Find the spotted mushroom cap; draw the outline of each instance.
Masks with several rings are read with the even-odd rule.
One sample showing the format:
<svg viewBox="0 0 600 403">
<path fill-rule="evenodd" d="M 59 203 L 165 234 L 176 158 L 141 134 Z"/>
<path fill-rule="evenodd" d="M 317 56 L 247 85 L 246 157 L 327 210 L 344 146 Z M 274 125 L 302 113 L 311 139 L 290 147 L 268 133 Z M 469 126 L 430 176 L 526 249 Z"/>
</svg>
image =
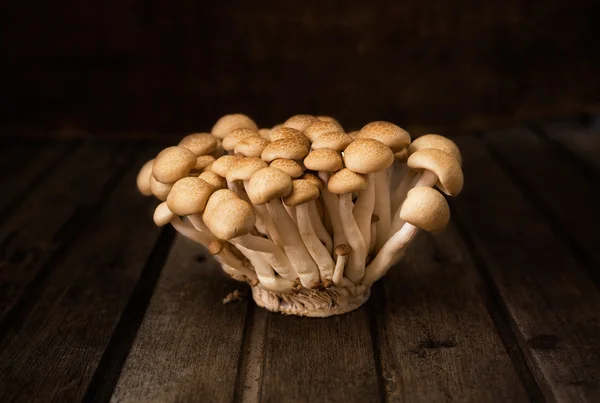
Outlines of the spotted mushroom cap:
<svg viewBox="0 0 600 403">
<path fill-rule="evenodd" d="M 444 229 L 448 224 L 450 217 L 450 211 L 444 196 L 434 189 L 429 187 L 416 187 L 409 191 L 400 211 L 400 218 L 409 223 L 426 231 L 433 232 L 438 232 Z"/>
<path fill-rule="evenodd" d="M 240 128 L 233 130 L 223 138 L 222 142 L 222 146 L 224 150 L 229 151 L 233 151 L 236 145 L 242 140 L 249 137 L 260 137 L 258 131 L 246 128 Z"/>
<path fill-rule="evenodd" d="M 332 122 L 324 121 L 316 121 L 304 130 L 304 134 L 310 141 L 312 143 L 319 137 L 325 133 L 343 131 L 343 129 L 338 125 Z"/>
<path fill-rule="evenodd" d="M 187 177 L 177 181 L 173 186 L 167 198 L 167 204 L 170 210 L 175 214 L 183 216 L 198 214 L 202 213 L 210 196 L 215 190 L 212 186 L 200 178 L 192 177 Z"/>
<path fill-rule="evenodd" d="M 270 134 L 270 138 L 272 142 L 275 141 L 285 139 L 293 139 L 298 141 L 302 144 L 308 148 L 310 148 L 310 143 L 307 137 L 299 130 L 289 127 L 282 126 L 272 130 Z"/>
<path fill-rule="evenodd" d="M 343 168 L 343 169 L 333 174 L 328 182 L 328 189 L 331 193 L 340 194 L 355 192 L 366 189 L 368 185 L 367 176 L 354 172 L 347 168 Z"/>
<path fill-rule="evenodd" d="M 367 124 L 359 131 L 359 137 L 364 138 L 369 138 L 377 140 L 381 142 L 391 149 L 393 152 L 397 152 L 407 147 L 411 143 L 411 138 L 408 132 L 396 125 L 392 123 L 384 121 L 376 121 Z"/>
<path fill-rule="evenodd" d="M 268 141 L 271 141 L 270 136 L 271 129 L 269 128 L 260 128 L 258 131 L 259 135 Z"/>
<path fill-rule="evenodd" d="M 147 196 L 152 196 L 152 190 L 150 184 L 150 179 L 152 175 L 152 168 L 154 160 L 152 159 L 148 161 L 141 167 L 136 179 L 137 187 L 141 194 Z"/>
<path fill-rule="evenodd" d="M 256 157 L 260 158 L 262 152 L 266 147 L 269 143 L 269 141 L 262 137 L 254 136 L 250 136 L 252 137 L 247 137 L 238 142 L 234 149 L 234 153 L 242 155 L 248 157 Z"/>
<path fill-rule="evenodd" d="M 167 197 L 173 186 L 173 184 L 168 184 L 162 183 L 158 181 L 152 175 L 150 178 L 150 187 L 153 195 L 158 199 L 162 201 L 166 201 Z"/>
<path fill-rule="evenodd" d="M 387 168 L 393 164 L 394 158 L 392 150 L 377 140 L 365 138 L 359 138 L 350 144 L 344 151 L 344 162 L 346 167 L 353 171 L 358 173 L 367 174 L 381 171 Z"/>
<path fill-rule="evenodd" d="M 203 170 L 210 165 L 217 159 L 211 155 L 201 155 L 196 158 L 196 163 L 192 171 L 194 171 L 198 172 Z"/>
<path fill-rule="evenodd" d="M 245 128 L 254 130 L 258 130 L 256 123 L 250 118 L 243 114 L 230 114 L 222 117 L 216 122 L 211 131 L 212 134 L 217 137 L 222 139 L 232 131 L 241 128 Z"/>
<path fill-rule="evenodd" d="M 341 128 L 342 127 L 338 120 L 330 116 L 317 116 L 317 119 L 321 121 L 329 122 L 333 123 L 337 125 Z"/>
<path fill-rule="evenodd" d="M 349 145 L 354 141 L 352 137 L 341 131 L 333 132 L 326 133 L 318 137 L 312 144 L 312 150 L 326 148 L 332 149 L 336 151 L 341 152 Z"/>
<path fill-rule="evenodd" d="M 438 149 L 447 153 L 451 155 L 462 165 L 462 157 L 459 149 L 455 143 L 451 140 L 443 136 L 436 134 L 426 134 L 416 139 L 412 142 L 408 148 L 408 153 L 411 154 L 419 150 L 427 148 L 433 148 Z"/>
<path fill-rule="evenodd" d="M 291 178 L 295 179 L 299 177 L 303 174 L 304 170 L 300 164 L 293 160 L 287 159 L 277 159 L 272 161 L 268 166 L 279 169 L 283 171 L 288 174 Z"/>
<path fill-rule="evenodd" d="M 203 216 L 205 223 L 215 237 L 224 240 L 229 240 L 236 237 L 248 234 L 254 227 L 256 218 L 253 207 L 246 201 L 239 199 L 227 200 L 215 207 L 215 209 Z"/>
<path fill-rule="evenodd" d="M 186 136 L 179 142 L 179 146 L 186 148 L 193 152 L 197 156 L 209 154 L 216 150 L 217 146 L 217 138 L 209 133 L 193 133 Z"/>
<path fill-rule="evenodd" d="M 153 164 L 152 173 L 156 180 L 163 183 L 172 183 L 188 175 L 196 164 L 196 156 L 193 152 L 186 148 L 178 146 L 171 146 L 173 147 L 168 147 L 161 151 L 156 157 Z"/>
<path fill-rule="evenodd" d="M 299 114 L 301 115 L 296 115 L 291 117 L 284 122 L 282 126 L 293 128 L 298 130 L 303 131 L 312 124 L 318 120 L 317 118 L 311 115 L 303 114 Z"/>
<path fill-rule="evenodd" d="M 316 171 L 331 172 L 337 171 L 343 168 L 343 161 L 340 153 L 334 150 L 326 148 L 321 148 L 316 150 L 311 151 L 304 160 L 304 164 L 308 169 Z"/>
<path fill-rule="evenodd" d="M 207 171 L 200 174 L 199 178 L 203 180 L 209 184 L 216 190 L 223 189 L 227 188 L 227 183 L 226 179 L 211 171 Z"/>
<path fill-rule="evenodd" d="M 274 199 L 287 196 L 292 191 L 292 181 L 291 177 L 281 170 L 276 168 L 268 167 L 259 170 L 252 175 L 246 188 L 249 199 L 253 204 L 258 205 L 266 203 Z"/>
<path fill-rule="evenodd" d="M 244 157 L 237 155 L 226 155 L 219 157 L 216 161 L 212 163 L 211 168 L 212 171 L 223 177 L 226 177 L 228 171 L 237 161 Z"/>
<path fill-rule="evenodd" d="M 334 250 L 335 254 L 339 256 L 346 256 L 350 254 L 351 253 L 351 249 L 348 245 L 344 244 L 340 244 L 336 246 Z"/>
<path fill-rule="evenodd" d="M 220 189 L 211 194 L 206 204 L 204 212 L 203 219 L 205 219 L 204 216 L 208 212 L 214 211 L 215 208 L 227 200 L 240 199 L 240 197 L 234 192 L 228 189 Z"/>
<path fill-rule="evenodd" d="M 245 157 L 240 159 L 235 163 L 231 166 L 227 173 L 226 177 L 228 182 L 233 182 L 238 180 L 243 181 L 249 180 L 252 175 L 257 171 L 263 168 L 267 168 L 267 165 L 262 159 L 258 158 L 253 158 Z"/>
<path fill-rule="evenodd" d="M 297 160 L 304 158 L 308 153 L 308 148 L 304 145 L 297 141 L 292 139 L 282 139 L 270 143 L 262 152 L 261 157 L 264 161 L 269 162 L 281 158 Z"/>
<path fill-rule="evenodd" d="M 415 171 L 420 172 L 427 170 L 432 171 L 438 178 L 437 186 L 444 193 L 451 196 L 457 196 L 462 190 L 464 182 L 463 172 L 459 163 L 452 155 L 440 150 L 432 148 L 425 148 L 417 151 L 410 155 L 407 161 L 407 165 Z"/>
<path fill-rule="evenodd" d="M 325 183 L 316 175 L 310 172 L 306 172 L 299 178 L 306 180 L 310 182 L 314 185 L 318 187 L 321 192 L 324 189 Z"/>
<path fill-rule="evenodd" d="M 284 203 L 289 206 L 294 206 L 308 202 L 314 200 L 318 198 L 320 194 L 319 188 L 307 180 L 298 179 L 292 181 L 292 191 L 288 195 L 283 198 Z"/>
</svg>

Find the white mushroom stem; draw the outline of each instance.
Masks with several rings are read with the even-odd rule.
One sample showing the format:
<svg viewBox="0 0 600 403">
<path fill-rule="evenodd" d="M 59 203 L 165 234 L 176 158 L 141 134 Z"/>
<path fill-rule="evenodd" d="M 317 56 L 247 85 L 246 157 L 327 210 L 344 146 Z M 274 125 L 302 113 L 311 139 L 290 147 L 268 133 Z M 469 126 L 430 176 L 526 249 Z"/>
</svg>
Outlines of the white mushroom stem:
<svg viewBox="0 0 600 403">
<path fill-rule="evenodd" d="M 349 255 L 340 255 L 337 259 L 336 265 L 334 271 L 333 282 L 336 287 L 347 287 L 352 284 L 348 279 L 344 277 L 344 269 L 347 262 L 349 258 Z"/>
<path fill-rule="evenodd" d="M 409 223 L 405 223 L 402 228 L 387 241 L 378 253 L 376 257 L 366 269 L 365 276 L 362 283 L 369 286 L 381 278 L 387 271 L 398 257 L 398 252 L 404 252 L 407 246 L 418 232 L 418 228 Z"/>
<path fill-rule="evenodd" d="M 307 288 L 314 288 L 318 286 L 320 278 L 319 270 L 305 246 L 300 235 L 296 225 L 288 214 L 279 198 L 275 198 L 267 203 L 267 207 L 270 213 L 275 226 L 281 237 L 283 248 L 300 280 L 301 284 Z"/>
<path fill-rule="evenodd" d="M 308 203 L 307 202 L 310 214 L 311 224 L 318 238 L 324 243 L 327 250 L 330 255 L 332 254 L 333 250 L 333 242 L 331 237 L 329 233 L 325 227 L 321 219 L 319 214 L 314 200 Z"/>
<path fill-rule="evenodd" d="M 339 210 L 339 201 L 338 196 L 332 193 L 326 188 L 329 180 L 330 174 L 326 172 L 319 172 L 319 176 L 325 185 L 321 194 L 325 205 L 325 208 L 330 219 L 333 231 L 333 241 L 334 245 L 347 244 L 347 239 L 343 228 L 341 222 Z"/>
<path fill-rule="evenodd" d="M 373 252 L 374 248 L 375 250 L 377 236 L 376 235 L 376 222 L 371 222 L 370 226 L 371 236 L 370 242 L 369 246 L 368 251 L 369 254 Z"/>
<path fill-rule="evenodd" d="M 230 190 L 235 193 L 243 200 L 250 204 L 252 204 L 249 198 L 242 182 L 238 181 L 227 181 L 227 185 Z M 266 225 L 258 213 L 255 222 L 255 226 L 258 232 L 265 234 L 269 233 Z"/>
<path fill-rule="evenodd" d="M 300 235 L 308 251 L 318 267 L 320 274 L 321 281 L 330 280 L 332 279 L 335 264 L 330 254 L 325 246 L 321 242 L 317 236 L 312 226 L 308 203 L 302 203 L 295 207 Z"/>
<path fill-rule="evenodd" d="M 216 255 L 215 257 L 217 261 L 218 261 L 221 266 L 222 270 L 226 272 L 229 276 L 238 281 L 242 282 L 246 281 L 246 277 L 240 272 L 234 268 L 232 266 L 228 265 L 222 261 Z"/>
<path fill-rule="evenodd" d="M 366 255 L 366 246 L 360 230 L 354 218 L 352 211 L 353 207 L 352 198 L 352 193 L 339 194 L 339 209 L 342 226 L 349 245 L 352 251 L 347 265 L 345 270 L 346 276 L 352 281 L 356 283 L 362 279 L 364 275 Z"/>
<path fill-rule="evenodd" d="M 207 248 L 210 243 L 214 238 L 210 233 L 206 233 L 196 230 L 191 224 L 187 224 L 183 222 L 178 216 L 171 219 L 170 224 L 182 235 L 196 242 L 201 244 Z"/>
<path fill-rule="evenodd" d="M 390 191 L 389 188 L 389 180 L 386 169 L 375 174 L 375 191 L 377 196 L 375 201 L 374 214 L 378 215 L 380 219 L 376 225 L 377 233 L 376 250 L 379 250 L 387 240 L 389 229 L 391 225 Z"/>
<path fill-rule="evenodd" d="M 375 178 L 376 174 L 368 174 L 368 188 L 359 192 L 357 200 L 354 206 L 353 213 L 354 218 L 362 234 L 364 242 L 367 247 L 371 244 L 371 224 L 375 201 Z"/>
<path fill-rule="evenodd" d="M 276 275 L 272 267 L 266 259 L 264 255 L 257 251 L 245 247 L 240 243 L 235 243 L 236 246 L 252 264 L 254 266 L 259 282 L 259 286 L 270 291 L 277 292 L 288 292 L 292 291 L 293 281 L 287 280 L 282 277 Z"/>
<path fill-rule="evenodd" d="M 414 187 L 434 187 L 438 181 L 438 177 L 437 176 L 434 172 L 427 170 L 425 170 L 420 176 L 417 181 Z"/>
<path fill-rule="evenodd" d="M 241 260 L 231 252 L 229 244 L 225 243 L 221 251 L 213 256 L 220 263 L 222 267 L 227 266 L 239 273 L 240 273 L 247 277 L 250 281 L 254 283 L 258 281 L 254 268 L 250 268 L 246 266 L 247 263 Z"/>
<path fill-rule="evenodd" d="M 214 240 L 215 238 L 204 222 L 201 214 L 194 214 L 196 215 L 192 215 L 186 216 L 187 220 L 191 223 L 194 228 L 201 232 L 209 235 Z"/>
<path fill-rule="evenodd" d="M 408 192 L 418 180 L 417 175 L 415 171 L 410 170 L 410 171 L 406 173 L 397 189 L 395 191 L 393 203 L 394 213 L 392 219 L 392 223 L 388 235 L 390 237 L 397 232 L 401 228 L 404 223 L 400 217 L 400 212 L 403 203 L 407 196 Z"/>
<path fill-rule="evenodd" d="M 297 224 L 296 209 L 292 207 L 285 205 L 284 204 L 285 209 L 292 220 Z"/>
<path fill-rule="evenodd" d="M 261 253 L 265 259 L 269 262 L 270 266 L 274 268 L 280 276 L 293 282 L 298 276 L 288 258 L 281 248 L 276 245 L 271 241 L 261 237 L 255 236 L 250 234 L 246 234 L 232 239 L 230 242 L 237 246 L 239 250 L 239 246 Z"/>
<path fill-rule="evenodd" d="M 264 224 L 266 232 L 261 232 L 269 236 L 276 245 L 281 246 L 282 244 L 281 239 L 274 225 L 271 217 L 265 205 L 253 205 L 255 211 L 258 219 L 260 219 Z M 249 181 L 247 180 L 243 182 L 245 187 L 247 189 Z"/>
</svg>

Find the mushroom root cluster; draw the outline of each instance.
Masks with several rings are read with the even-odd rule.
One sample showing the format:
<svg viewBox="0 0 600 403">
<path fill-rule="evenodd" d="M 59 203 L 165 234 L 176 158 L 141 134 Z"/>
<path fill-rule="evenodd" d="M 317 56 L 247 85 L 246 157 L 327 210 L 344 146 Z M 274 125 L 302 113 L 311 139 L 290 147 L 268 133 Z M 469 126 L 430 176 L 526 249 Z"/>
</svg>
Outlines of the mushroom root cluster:
<svg viewBox="0 0 600 403">
<path fill-rule="evenodd" d="M 271 128 L 259 128 L 251 118 L 240 113 L 221 117 L 209 133 L 188 134 L 176 145 L 164 149 L 142 167 L 137 178 L 138 189 L 144 195 L 153 195 L 161 201 L 153 215 L 157 226 L 171 225 L 181 234 L 202 245 L 218 261 L 225 272 L 233 278 L 251 284 L 255 301 L 270 310 L 291 314 L 310 316 L 327 316 L 351 311 L 366 301 L 372 284 L 382 277 L 392 265 L 398 262 L 419 230 L 439 232 L 448 224 L 450 212 L 445 197 L 459 195 L 463 186 L 460 151 L 451 140 L 436 134 L 427 134 L 412 141 L 409 133 L 393 123 L 382 121 L 371 122 L 358 131 L 347 133 L 336 119 L 324 116 L 296 115 Z"/>
</svg>

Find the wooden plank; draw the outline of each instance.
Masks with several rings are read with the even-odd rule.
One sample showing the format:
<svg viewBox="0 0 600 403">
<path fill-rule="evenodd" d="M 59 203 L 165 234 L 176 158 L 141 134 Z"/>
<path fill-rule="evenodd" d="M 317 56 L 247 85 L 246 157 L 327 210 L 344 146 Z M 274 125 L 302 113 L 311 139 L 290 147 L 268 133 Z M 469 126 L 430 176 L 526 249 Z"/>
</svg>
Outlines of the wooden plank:
<svg viewBox="0 0 600 403">
<path fill-rule="evenodd" d="M 551 124 L 543 125 L 542 128 L 545 134 L 563 146 L 594 169 L 596 174 L 600 174 L 600 126 L 584 127 L 578 124 L 562 124 Z"/>
<path fill-rule="evenodd" d="M 565 242 L 570 244 L 574 241 L 573 249 L 578 253 L 583 253 L 582 261 L 586 262 L 591 259 L 591 264 L 584 264 L 593 279 L 600 285 L 600 235 L 597 230 L 600 225 L 600 212 L 598 205 L 600 198 L 599 188 L 583 177 L 578 169 L 557 149 L 530 130 L 517 128 L 491 132 L 485 137 L 503 164 L 510 172 L 514 180 L 531 191 L 536 204 L 543 211 L 548 210 L 548 215 L 557 220 L 556 230 L 565 238 Z M 595 142 L 600 146 L 600 135 Z"/>
<path fill-rule="evenodd" d="M 560 402 L 581 401 L 596 402 L 600 400 L 600 341 L 597 336 L 600 332 L 600 294 L 581 267 L 577 265 L 564 246 L 557 238 L 538 211 L 526 199 L 488 153 L 478 138 L 459 138 L 457 142 L 463 153 L 466 184 L 462 194 L 452 201 L 459 221 L 465 229 L 470 243 L 476 248 L 510 316 L 512 325 L 534 375 L 547 400 Z"/>
<path fill-rule="evenodd" d="M 410 247 L 405 258 L 382 280 L 384 294 L 376 299 L 377 324 L 380 337 L 379 347 L 388 402 L 426 402 L 443 401 L 459 398 L 466 402 L 529 401 L 515 369 L 490 316 L 483 298 L 485 292 L 478 274 L 455 229 L 451 227 L 437 236 L 422 232 Z"/>
<path fill-rule="evenodd" d="M 22 295 L 29 299 L 35 284 L 39 283 L 51 268 L 50 259 L 60 254 L 61 249 L 71 240 L 97 206 L 96 204 L 103 196 L 104 192 L 112 190 L 115 175 L 121 170 L 124 163 L 130 165 L 132 147 L 120 147 L 89 144 L 73 151 L 47 179 L 37 184 L 26 199 L 4 221 L 0 226 L 0 322 L 3 321 Z M 9 329 L 4 323 L 0 330 L 0 337 Z"/>
<path fill-rule="evenodd" d="M 111 400 L 115 402 L 132 402 L 149 401 L 164 402 L 189 401 L 230 402 L 233 398 L 242 343 L 247 302 L 223 305 L 222 300 L 229 291 L 247 286 L 227 278 L 213 259 L 208 257 L 202 247 L 182 237 L 178 237 L 167 261 L 141 327 L 125 364 Z"/>
<path fill-rule="evenodd" d="M 323 319 L 297 317 L 271 313 L 268 314 L 265 344 L 259 402 L 377 402 L 381 400 L 369 326 L 368 307 L 364 306 L 351 313 Z"/>
<path fill-rule="evenodd" d="M 142 161 L 123 175 L 119 175 L 121 180 L 107 204 L 74 241 L 65 257 L 46 279 L 37 301 L 26 318 L 5 337 L 0 348 L 0 401 L 10 401 L 14 399 L 31 402 L 68 401 L 80 401 L 91 379 L 124 308 L 138 280 L 160 231 L 154 225 L 150 217 L 156 203 L 152 200 L 138 195 L 134 180 Z"/>
</svg>

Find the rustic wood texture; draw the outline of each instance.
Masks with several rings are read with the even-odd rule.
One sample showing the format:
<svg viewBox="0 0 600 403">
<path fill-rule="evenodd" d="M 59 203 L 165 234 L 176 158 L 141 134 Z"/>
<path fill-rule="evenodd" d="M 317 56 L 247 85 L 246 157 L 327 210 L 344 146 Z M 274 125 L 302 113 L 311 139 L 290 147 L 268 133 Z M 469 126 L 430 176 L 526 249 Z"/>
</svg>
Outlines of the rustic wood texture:
<svg viewBox="0 0 600 403">
<path fill-rule="evenodd" d="M 78 236 L 71 244 L 67 253 L 45 280 L 35 304 L 23 322 L 14 327 L 0 345 L 0 401 L 11 401 L 17 398 L 21 401 L 36 402 L 60 402 L 81 400 L 93 375 L 124 308 L 141 274 L 151 250 L 158 237 L 159 231 L 149 218 L 156 203 L 150 199 L 140 197 L 133 183 L 144 158 L 124 175 L 120 175 L 119 184 L 101 212 L 81 229 Z M 110 150 L 115 153 L 129 154 L 127 150 Z"/>
<path fill-rule="evenodd" d="M 536 379 L 548 401 L 597 401 L 600 397 L 600 340 L 597 336 L 600 332 L 600 293 L 553 232 L 540 213 L 515 186 L 478 139 L 459 138 L 458 144 L 465 156 L 464 167 L 467 185 L 460 196 L 453 201 L 459 221 L 469 233 L 470 240 L 481 256 L 505 306 Z"/>
<path fill-rule="evenodd" d="M 247 304 L 238 302 L 225 305 L 221 302 L 228 292 L 238 289 L 247 289 L 244 284 L 228 279 L 202 246 L 178 236 L 163 270 L 145 317 L 123 369 L 111 400 L 115 402 L 175 402 L 191 400 L 214 402 L 231 402 L 234 393 L 240 357 Z"/>
<path fill-rule="evenodd" d="M 547 124 L 540 127 L 549 138 L 559 143 L 573 154 L 579 159 L 590 166 L 596 173 L 596 178 L 600 177 L 600 119 L 593 128 L 585 127 L 571 123 L 557 124 Z"/>
<path fill-rule="evenodd" d="M 0 7 L 2 72 L 0 76 L 2 124 L 48 126 L 66 133 L 82 133 L 93 129 L 128 130 L 121 135 L 140 135 L 140 130 L 167 133 L 172 130 L 206 130 L 222 114 L 240 111 L 253 115 L 262 125 L 272 125 L 298 112 L 334 115 L 351 129 L 376 119 L 392 119 L 403 125 L 418 125 L 456 135 L 452 128 L 485 128 L 511 121 L 582 112 L 600 103 L 600 84 L 592 78 L 600 68 L 600 49 L 595 41 L 600 35 L 598 3 L 593 0 L 553 0 L 541 5 L 524 0 L 447 2 L 442 0 L 387 2 L 294 0 L 282 2 L 268 1 L 118 1 L 53 3 L 41 1 L 4 0 Z"/>
<path fill-rule="evenodd" d="M 422 232 L 411 246 L 405 258 L 383 279 L 383 296 L 374 296 L 378 325 L 379 345 L 388 402 L 424 402 L 445 401 L 456 395 L 464 402 L 495 402 L 499 401 L 522 402 L 529 400 L 486 308 L 484 299 L 485 289 L 477 272 L 454 228 L 450 227 L 445 232 L 434 237 Z"/>
</svg>

